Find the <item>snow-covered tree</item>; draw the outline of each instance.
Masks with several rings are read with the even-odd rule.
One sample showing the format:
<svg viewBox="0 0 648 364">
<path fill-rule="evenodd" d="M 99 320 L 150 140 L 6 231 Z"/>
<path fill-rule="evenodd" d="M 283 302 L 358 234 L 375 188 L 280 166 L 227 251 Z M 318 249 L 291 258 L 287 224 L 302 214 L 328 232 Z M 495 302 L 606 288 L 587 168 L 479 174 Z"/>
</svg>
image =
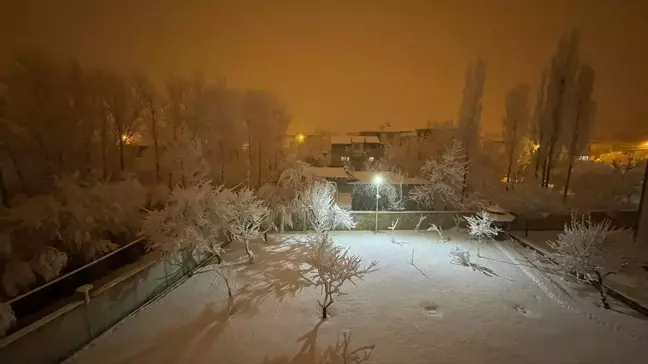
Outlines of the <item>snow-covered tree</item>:
<svg viewBox="0 0 648 364">
<path fill-rule="evenodd" d="M 587 145 L 594 121 L 595 104 L 592 98 L 595 74 L 594 70 L 587 64 L 583 64 L 580 68 L 576 81 L 574 98 L 575 106 L 574 114 L 570 125 L 570 140 L 568 148 L 568 161 L 567 174 L 563 192 L 563 197 L 566 202 L 567 196 L 570 186 L 572 171 L 575 159 L 578 158 L 585 149 Z"/>
<path fill-rule="evenodd" d="M 504 126 L 504 140 L 506 151 L 508 168 L 507 166 L 506 183 L 510 185 L 512 175 L 517 174 L 517 170 L 514 170 L 517 160 L 521 153 L 523 137 L 528 133 L 528 123 L 529 115 L 528 102 L 529 86 L 525 84 L 520 84 L 509 91 L 506 97 L 506 115 L 503 122 Z"/>
<path fill-rule="evenodd" d="M 421 171 L 422 176 L 428 181 L 427 184 L 414 187 L 409 196 L 421 206 L 427 208 L 432 208 L 440 201 L 453 207 L 457 207 L 461 204 L 463 191 L 465 184 L 465 176 L 467 165 L 465 158 L 465 152 L 460 143 L 455 141 L 451 147 L 447 149 L 439 161 L 433 159 L 427 160 Z"/>
<path fill-rule="evenodd" d="M 578 218 L 573 216 L 571 221 L 559 235 L 556 241 L 549 241 L 551 249 L 547 257 L 559 266 L 564 274 L 574 274 L 580 280 L 590 283 L 599 291 L 601 302 L 604 308 L 609 309 L 605 289 L 605 278 L 612 274 L 618 273 L 623 266 L 625 261 L 619 249 L 619 242 L 610 241 L 610 236 L 618 230 L 610 227 L 610 221 L 608 220 L 596 223 L 585 217 Z"/>
<path fill-rule="evenodd" d="M 229 227 L 227 218 L 231 200 L 231 192 L 223 192 L 223 187 L 215 188 L 207 182 L 185 188 L 180 187 L 173 190 L 163 209 L 148 212 L 142 225 L 142 231 L 149 243 L 149 248 L 158 250 L 167 256 L 180 251 L 189 250 L 196 250 L 220 256 L 225 236 L 224 231 Z"/>
<path fill-rule="evenodd" d="M 0 338 L 4 336 L 8 331 L 16 322 L 16 318 L 14 313 L 10 305 L 5 303 L 0 303 Z"/>
<path fill-rule="evenodd" d="M 461 265 L 462 266 L 469 267 L 471 266 L 470 253 L 468 250 L 462 249 L 458 247 L 456 247 L 448 253 L 451 259 L 451 264 Z"/>
<path fill-rule="evenodd" d="M 353 279 L 362 279 L 365 275 L 376 271 L 377 262 L 373 261 L 363 267 L 361 257 L 349 254 L 348 249 L 344 250 L 340 247 L 335 245 L 330 237 L 326 234 L 318 234 L 311 237 L 303 257 L 304 266 L 298 268 L 300 276 L 315 286 L 321 288 L 324 298 L 322 302 L 318 302 L 322 310 L 322 318 L 327 319 L 327 310 L 334 301 L 333 297 L 341 294 L 341 288 L 347 281 L 353 283 Z"/>
<path fill-rule="evenodd" d="M 489 213 L 482 211 L 481 213 L 474 216 L 465 216 L 464 218 L 468 224 L 469 234 L 470 237 L 478 242 L 478 251 L 477 256 L 480 256 L 479 250 L 481 243 L 482 243 L 491 239 L 498 235 L 502 230 L 493 224 L 493 217 Z"/>
<path fill-rule="evenodd" d="M 191 136 L 191 132 L 189 129 L 181 128 L 175 131 L 174 139 L 167 143 L 167 147 L 163 154 L 161 163 L 168 174 L 170 189 L 179 186 L 186 187 L 202 183 L 208 179 L 210 171 L 209 166 L 205 160 L 201 141 Z"/>
<path fill-rule="evenodd" d="M 273 184 L 266 184 L 259 189 L 258 194 L 260 198 L 264 201 L 269 210 L 269 219 L 274 225 L 278 220 L 279 225 L 278 230 L 282 232 L 285 225 L 293 227 L 293 214 L 297 213 L 306 214 L 306 208 L 300 199 L 309 186 L 322 179 L 316 176 L 310 169 L 310 165 L 300 161 L 291 161 L 279 176 L 278 181 Z"/>
<path fill-rule="evenodd" d="M 301 204 L 305 210 L 309 222 L 316 233 L 320 234 L 340 227 L 350 229 L 355 226 L 355 222 L 349 212 L 339 207 L 335 199 L 335 186 L 331 183 L 327 181 L 317 181 L 307 187 L 299 197 Z"/>
<path fill-rule="evenodd" d="M 249 241 L 262 235 L 267 230 L 265 225 L 269 213 L 268 208 L 264 206 L 263 202 L 255 196 L 252 190 L 245 188 L 235 192 L 227 190 L 225 192 L 229 201 L 226 214 L 227 225 L 227 229 L 233 240 L 244 242 L 246 252 L 250 263 L 254 263 L 255 257 L 249 247 Z"/>
</svg>

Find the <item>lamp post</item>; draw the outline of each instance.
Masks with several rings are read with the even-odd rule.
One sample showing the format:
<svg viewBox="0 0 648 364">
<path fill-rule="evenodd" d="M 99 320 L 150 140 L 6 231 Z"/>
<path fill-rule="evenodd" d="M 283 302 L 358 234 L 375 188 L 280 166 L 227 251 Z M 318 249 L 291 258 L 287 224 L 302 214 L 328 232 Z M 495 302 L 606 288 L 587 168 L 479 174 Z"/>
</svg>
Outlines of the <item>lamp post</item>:
<svg viewBox="0 0 648 364">
<path fill-rule="evenodd" d="M 380 186 L 383 182 L 383 177 L 380 175 L 375 175 L 373 178 L 373 183 L 376 187 L 376 192 L 375 211 L 376 209 L 375 218 L 375 233 L 379 232 L 378 231 L 378 221 L 379 201 L 379 188 Z"/>
</svg>

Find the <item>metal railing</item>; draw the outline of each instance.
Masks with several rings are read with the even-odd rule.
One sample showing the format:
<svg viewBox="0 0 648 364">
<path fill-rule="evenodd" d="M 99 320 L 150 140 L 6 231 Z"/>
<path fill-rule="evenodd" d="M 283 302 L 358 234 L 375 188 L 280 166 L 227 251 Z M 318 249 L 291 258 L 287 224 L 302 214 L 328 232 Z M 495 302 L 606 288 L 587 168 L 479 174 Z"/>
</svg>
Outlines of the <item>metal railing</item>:
<svg viewBox="0 0 648 364">
<path fill-rule="evenodd" d="M 43 289 L 74 275 L 81 271 L 102 261 L 140 242 L 145 238 L 141 237 L 111 252 L 80 267 L 69 272 L 31 290 L 13 298 L 4 303 L 11 305 L 11 304 L 31 295 Z"/>
</svg>

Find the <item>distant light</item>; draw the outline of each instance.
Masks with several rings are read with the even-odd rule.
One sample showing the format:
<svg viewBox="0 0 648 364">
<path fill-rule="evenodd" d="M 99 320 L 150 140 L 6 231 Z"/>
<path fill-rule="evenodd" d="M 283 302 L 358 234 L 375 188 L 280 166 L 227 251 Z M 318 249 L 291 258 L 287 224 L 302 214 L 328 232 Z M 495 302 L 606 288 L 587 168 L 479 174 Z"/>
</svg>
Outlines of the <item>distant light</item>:
<svg viewBox="0 0 648 364">
<path fill-rule="evenodd" d="M 250 147 L 249 143 L 243 143 L 242 145 L 242 149 L 244 150 L 248 150 Z"/>
<path fill-rule="evenodd" d="M 644 141 L 646 142 L 641 143 L 641 147 L 647 149 L 648 149 L 648 141 Z"/>
<path fill-rule="evenodd" d="M 295 136 L 295 140 L 296 139 L 298 143 L 303 143 L 305 140 L 305 135 L 301 133 Z"/>
<path fill-rule="evenodd" d="M 384 180 L 383 176 L 379 175 L 375 175 L 373 178 L 373 184 L 380 185 L 384 182 Z"/>
<path fill-rule="evenodd" d="M 371 162 L 373 162 L 374 161 L 374 157 L 372 156 L 371 156 L 367 159 Z"/>
<path fill-rule="evenodd" d="M 579 155 L 578 160 L 583 161 L 589 161 L 590 157 L 585 155 L 584 156 L 580 156 Z"/>
</svg>

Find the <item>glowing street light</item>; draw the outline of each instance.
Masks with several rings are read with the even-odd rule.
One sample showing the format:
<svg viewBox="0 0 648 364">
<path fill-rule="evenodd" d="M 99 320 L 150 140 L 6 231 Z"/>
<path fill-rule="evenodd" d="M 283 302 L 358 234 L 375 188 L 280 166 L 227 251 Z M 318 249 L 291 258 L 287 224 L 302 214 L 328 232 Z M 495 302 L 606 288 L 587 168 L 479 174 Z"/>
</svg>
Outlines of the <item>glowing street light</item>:
<svg viewBox="0 0 648 364">
<path fill-rule="evenodd" d="M 303 143 L 305 140 L 305 135 L 301 133 L 300 133 L 296 135 L 295 138 L 299 144 Z"/>
<path fill-rule="evenodd" d="M 372 181 L 373 183 L 376 187 L 376 197 L 375 206 L 376 210 L 375 217 L 375 231 L 377 234 L 378 230 L 378 222 L 379 200 L 379 188 L 381 184 L 383 184 L 384 180 L 383 176 L 378 174 L 373 177 Z"/>
</svg>

